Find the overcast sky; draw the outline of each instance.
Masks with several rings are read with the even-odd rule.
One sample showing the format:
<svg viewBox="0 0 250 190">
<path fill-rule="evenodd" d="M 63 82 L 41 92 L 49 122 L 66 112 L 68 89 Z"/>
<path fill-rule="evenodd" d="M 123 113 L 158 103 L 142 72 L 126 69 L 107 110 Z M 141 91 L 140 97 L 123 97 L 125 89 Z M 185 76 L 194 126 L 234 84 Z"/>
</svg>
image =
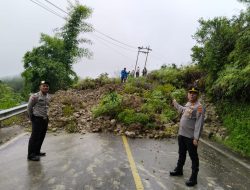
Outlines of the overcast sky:
<svg viewBox="0 0 250 190">
<path fill-rule="evenodd" d="M 75 72 L 82 78 L 88 77 L 96 77 L 102 73 L 107 72 L 110 76 L 114 76 L 118 74 L 122 68 L 127 67 L 127 70 L 132 70 L 135 66 L 137 51 L 136 47 L 141 46 L 149 46 L 153 51 L 149 53 L 147 65 L 148 70 L 159 69 L 161 65 L 165 64 L 174 63 L 178 65 L 185 65 L 191 62 L 191 49 L 196 42 L 191 38 L 199 26 L 198 19 L 202 17 L 205 19 L 213 18 L 217 16 L 225 16 L 231 18 L 232 15 L 238 15 L 240 10 L 244 9 L 244 5 L 234 0 L 85 0 L 79 1 L 93 9 L 92 17 L 88 20 L 98 31 L 135 48 L 131 48 L 111 40 L 97 32 L 86 35 L 94 43 L 89 47 L 94 54 L 93 58 L 89 60 L 85 58 L 81 59 L 74 67 Z M 24 70 L 23 65 L 22 58 L 26 52 L 39 45 L 40 34 L 45 33 L 50 35 L 54 34 L 53 30 L 62 26 L 66 22 L 61 18 L 45 10 L 29 0 L 0 0 L 0 40 L 1 44 L 0 59 L 0 77 L 18 75 Z M 49 0 L 53 3 L 66 11 L 67 4 L 67 0 Z M 55 11 L 62 16 L 67 15 L 49 4 L 44 0 L 32 0 L 42 3 Z M 140 54 L 138 64 L 142 69 L 145 62 L 145 54 Z"/>
</svg>

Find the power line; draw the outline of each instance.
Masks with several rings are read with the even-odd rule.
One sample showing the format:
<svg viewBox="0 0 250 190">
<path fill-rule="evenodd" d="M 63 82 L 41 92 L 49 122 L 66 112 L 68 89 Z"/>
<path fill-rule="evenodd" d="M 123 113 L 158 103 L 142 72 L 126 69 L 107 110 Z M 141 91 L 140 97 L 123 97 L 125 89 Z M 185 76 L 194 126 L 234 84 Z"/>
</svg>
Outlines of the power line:
<svg viewBox="0 0 250 190">
<path fill-rule="evenodd" d="M 134 49 L 136 48 L 137 50 L 137 47 L 129 45 L 130 44 L 127 44 L 115 39 L 114 38 L 109 36 L 110 35 L 105 34 L 98 30 L 96 30 L 94 31 L 116 42 L 126 46 L 130 48 Z M 45 5 L 40 2 L 38 4 L 38 0 L 35 1 L 31 0 L 29 1 L 31 1 L 44 9 L 61 18 L 65 20 L 66 20 L 65 18 L 60 15 L 56 12 L 50 9 Z M 68 13 L 62 9 L 58 6 L 54 4 L 47 0 L 44 0 L 48 3 L 52 5 L 59 10 L 67 14 L 68 15 L 70 14 Z M 132 51 L 132 50 L 129 49 L 118 45 L 110 42 L 107 43 L 110 43 L 124 49 Z M 98 38 L 103 40 L 107 42 L 107 40 L 105 40 L 102 38 L 96 35 L 94 35 Z M 115 51 L 124 56 L 126 57 L 128 57 L 124 55 L 119 52 L 120 51 L 115 50 Z M 106 43 L 105 45 L 107 46 Z M 113 49 L 112 47 L 111 49 Z M 129 59 L 131 59 L 130 57 Z"/>
<path fill-rule="evenodd" d="M 131 48 L 136 49 L 137 47 L 129 45 L 129 44 L 124 43 L 109 36 L 103 33 L 98 30 L 95 29 L 96 32 L 99 33 L 112 40 L 122 44 L 126 46 Z"/>
<path fill-rule="evenodd" d="M 94 35 L 96 35 L 94 36 L 108 43 L 116 46 L 126 50 L 128 51 L 135 52 L 134 50 L 124 47 L 114 43 L 103 38 L 95 34 L 91 34 Z"/>
<path fill-rule="evenodd" d="M 45 0 L 45 1 L 55 7 L 68 15 L 69 15 L 69 13 L 65 11 L 61 8 L 51 2 L 47 0 Z"/>
<path fill-rule="evenodd" d="M 46 10 L 55 15 L 65 20 L 66 19 L 53 10 L 47 7 L 47 6 L 36 0 L 37 1 L 29 0 L 32 2 Z"/>
<path fill-rule="evenodd" d="M 107 42 L 102 41 L 99 39 L 95 37 L 97 36 L 93 36 L 94 38 L 107 47 L 108 47 L 117 53 L 125 57 L 131 59 L 129 60 L 134 60 L 132 58 L 125 55 L 116 49 L 107 44 Z"/>
<path fill-rule="evenodd" d="M 110 39 L 126 46 L 130 48 L 137 49 L 137 47 L 130 45 L 120 41 L 121 40 L 118 40 L 106 34 L 105 34 L 102 32 L 96 29 L 94 29 L 94 31 Z M 67 14 L 68 16 L 69 14 L 69 13 L 65 11 L 61 8 L 48 0 L 45 0 L 45 1 L 53 6 L 59 10 Z"/>
</svg>

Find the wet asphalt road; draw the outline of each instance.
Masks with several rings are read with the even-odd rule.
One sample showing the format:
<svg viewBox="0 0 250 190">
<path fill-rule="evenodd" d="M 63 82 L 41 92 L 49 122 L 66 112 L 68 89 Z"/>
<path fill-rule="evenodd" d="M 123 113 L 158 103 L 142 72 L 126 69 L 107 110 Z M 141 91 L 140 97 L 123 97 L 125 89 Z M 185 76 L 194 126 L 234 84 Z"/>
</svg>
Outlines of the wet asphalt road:
<svg viewBox="0 0 250 190">
<path fill-rule="evenodd" d="M 42 157 L 40 162 L 27 161 L 27 147 L 29 135 L 24 135 L 12 142 L 1 146 L 0 149 L 0 190 L 86 190 L 132 190 L 136 189 L 135 183 L 123 142 L 121 137 L 108 134 L 62 134 L 55 136 L 52 134 L 47 134 L 42 149 L 47 152 L 47 157 Z M 215 190 L 232 189 L 239 190 L 250 189 L 250 170 L 229 159 L 202 143 L 199 145 L 200 165 L 200 171 L 198 177 L 198 185 L 192 188 L 186 188 L 185 182 L 189 177 L 191 170 L 191 163 L 188 155 L 184 171 L 184 177 L 170 177 L 168 172 L 175 167 L 178 154 L 177 151 L 178 148 L 176 139 L 167 140 L 137 139 L 128 139 L 128 143 L 140 177 L 144 189 L 149 190 L 182 190 L 186 189 Z"/>
</svg>

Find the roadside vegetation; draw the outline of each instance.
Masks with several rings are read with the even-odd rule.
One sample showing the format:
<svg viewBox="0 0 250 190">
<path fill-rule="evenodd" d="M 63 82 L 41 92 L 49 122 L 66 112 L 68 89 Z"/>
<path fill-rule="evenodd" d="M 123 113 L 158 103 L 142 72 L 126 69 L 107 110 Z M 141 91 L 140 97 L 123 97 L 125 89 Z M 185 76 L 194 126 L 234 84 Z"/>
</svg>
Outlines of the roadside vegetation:
<svg viewBox="0 0 250 190">
<path fill-rule="evenodd" d="M 20 93 L 14 91 L 14 89 L 9 86 L 5 83 L 1 81 L 0 82 L 0 109 L 7 109 L 16 106 L 20 105 L 20 104 L 23 100 L 23 98 Z"/>
<path fill-rule="evenodd" d="M 177 134 L 177 123 L 179 116 L 171 104 L 173 97 L 181 104 L 186 103 L 186 88 L 191 84 L 196 83 L 207 101 L 216 106 L 218 118 L 226 129 L 226 133 L 220 140 L 212 132 L 210 136 L 243 155 L 250 156 L 250 47 L 250 12 L 249 1 L 240 0 L 246 3 L 246 9 L 239 14 L 231 18 L 221 17 L 206 20 L 202 19 L 198 20 L 200 25 L 197 31 L 193 36 L 197 43 L 192 49 L 192 64 L 184 67 L 178 67 L 174 64 L 170 65 L 164 65 L 158 70 L 152 71 L 145 77 L 134 78 L 130 76 L 125 84 L 120 84 L 120 78 L 109 79 L 107 72 L 94 79 L 88 78 L 80 80 L 72 68 L 77 59 L 84 56 L 89 57 L 93 54 L 86 48 L 79 48 L 80 43 L 91 44 L 90 40 L 77 38 L 81 31 L 90 32 L 94 29 L 84 21 L 91 15 L 92 10 L 84 6 L 78 4 L 70 6 L 70 15 L 64 26 L 55 36 L 41 35 L 41 45 L 24 54 L 24 66 L 25 70 L 22 74 L 24 81 L 23 96 L 20 96 L 20 89 L 9 84 L 0 82 L 0 109 L 5 109 L 19 104 L 23 99 L 27 100 L 27 94 L 36 91 L 40 80 L 51 80 L 51 92 L 59 92 L 54 95 L 64 94 L 61 107 L 55 106 L 52 110 L 52 118 L 59 116 L 55 121 L 62 128 L 66 121 L 65 129 L 69 132 L 79 132 L 82 125 L 90 127 L 89 122 L 94 126 L 99 118 L 103 123 L 103 127 L 116 125 L 120 131 L 122 127 L 129 131 L 138 129 L 147 133 L 159 130 L 163 131 L 162 137 L 171 137 Z M 80 119 L 81 116 L 89 114 L 87 109 L 91 110 L 94 121 L 90 116 Z M 89 108 L 88 102 L 82 102 L 89 97 L 94 105 Z M 60 90 L 70 89 L 69 93 L 72 97 Z M 87 92 L 96 90 L 103 89 L 97 92 L 102 95 Z M 106 124 L 102 119 L 110 120 Z M 77 112 L 78 106 L 81 112 Z"/>
</svg>

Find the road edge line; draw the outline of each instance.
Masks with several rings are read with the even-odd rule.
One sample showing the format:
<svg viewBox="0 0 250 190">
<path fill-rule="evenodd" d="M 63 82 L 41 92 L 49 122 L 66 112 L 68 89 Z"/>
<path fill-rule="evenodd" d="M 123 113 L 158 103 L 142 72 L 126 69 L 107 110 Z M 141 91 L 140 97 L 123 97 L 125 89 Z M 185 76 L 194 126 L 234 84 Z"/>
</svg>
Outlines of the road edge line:
<svg viewBox="0 0 250 190">
<path fill-rule="evenodd" d="M 144 190 L 144 188 L 140 177 L 135 163 L 133 158 L 132 153 L 127 140 L 126 136 L 123 135 L 122 138 L 125 150 L 127 154 L 128 159 L 132 173 L 136 187 L 137 190 Z"/>
<path fill-rule="evenodd" d="M 231 155 L 220 149 L 209 143 L 203 139 L 200 139 L 200 141 L 208 146 L 213 149 L 217 151 L 227 157 L 233 160 L 241 165 L 246 168 L 250 170 L 250 165 L 246 163 Z"/>
<path fill-rule="evenodd" d="M 0 146 L 0 150 L 4 149 L 5 148 L 16 141 L 20 138 L 28 134 L 27 132 L 20 134 L 12 139 L 1 145 Z"/>
</svg>

